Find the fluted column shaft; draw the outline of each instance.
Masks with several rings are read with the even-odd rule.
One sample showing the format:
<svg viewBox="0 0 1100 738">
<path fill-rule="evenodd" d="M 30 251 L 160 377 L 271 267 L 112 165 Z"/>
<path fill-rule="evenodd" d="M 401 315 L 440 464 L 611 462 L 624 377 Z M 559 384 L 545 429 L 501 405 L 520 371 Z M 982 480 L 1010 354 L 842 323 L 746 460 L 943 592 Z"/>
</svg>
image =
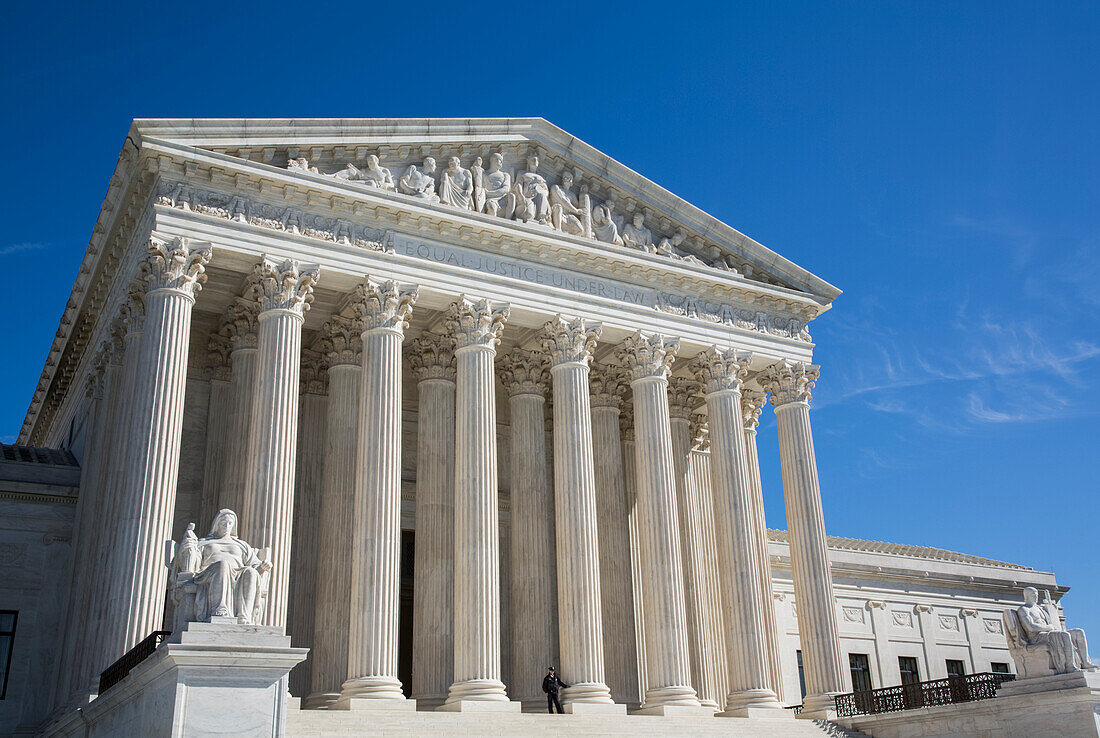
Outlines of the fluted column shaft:
<svg viewBox="0 0 1100 738">
<path fill-rule="evenodd" d="M 220 331 L 229 341 L 231 367 L 226 414 L 226 431 L 223 464 L 219 473 L 216 509 L 231 509 L 243 516 L 247 511 L 246 496 L 250 479 L 249 474 L 252 410 L 256 381 L 259 303 L 255 299 L 255 276 L 250 274 L 245 287 L 246 297 L 237 297 L 227 310 Z M 248 526 L 252 521 L 241 520 L 240 524 Z"/>
<path fill-rule="evenodd" d="M 351 568 L 348 564 L 347 542 L 353 540 L 353 520 L 362 368 L 360 354 L 352 353 L 343 360 L 356 362 L 332 364 L 329 369 L 329 396 L 325 428 L 325 453 L 323 470 L 317 578 L 317 597 L 315 609 L 311 672 L 311 693 L 304 703 L 306 707 L 319 707 L 333 703 L 339 698 L 342 684 L 348 675 L 348 654 L 350 611 Z"/>
<path fill-rule="evenodd" d="M 112 403 L 110 463 L 106 465 L 105 490 L 100 532 L 102 541 L 114 535 L 120 519 L 127 471 L 127 456 L 130 444 L 130 431 L 134 405 L 134 393 L 143 339 L 144 296 L 141 292 L 141 320 L 125 319 L 126 330 L 123 340 L 123 354 L 118 401 Z M 129 573 L 122 551 L 116 546 L 101 545 L 96 556 L 97 586 L 93 593 L 92 613 L 96 633 L 88 670 L 85 675 L 93 693 L 98 689 L 98 674 L 122 655 L 121 628 L 125 615 L 122 595 Z"/>
<path fill-rule="evenodd" d="M 227 448 L 229 444 L 229 417 L 232 401 L 230 372 L 225 368 L 218 367 L 212 371 L 210 381 L 210 390 L 206 430 L 206 446 L 202 496 L 200 504 L 200 521 L 212 520 L 218 509 L 221 480 L 223 476 L 227 459 Z"/>
<path fill-rule="evenodd" d="M 400 577 L 400 513 L 402 357 L 403 334 L 417 294 L 416 288 L 403 287 L 392 281 L 378 282 L 369 279 L 357 290 L 355 304 L 364 327 L 356 483 L 355 488 L 348 671 L 338 706 L 353 708 L 355 699 L 386 700 L 402 704 L 405 700 L 401 682 L 397 679 Z M 416 707 L 410 702 L 402 707 Z"/>
<path fill-rule="evenodd" d="M 303 351 L 301 390 L 299 398 L 299 426 L 294 495 L 294 519 L 290 585 L 291 596 L 288 604 L 287 631 L 292 637 L 292 646 L 312 649 L 306 659 L 295 666 L 289 676 L 289 690 L 292 695 L 305 698 L 312 693 L 311 683 L 319 553 L 319 538 L 330 533 L 320 528 L 320 517 L 325 449 L 325 433 L 328 399 L 326 394 L 325 375 L 320 356 L 314 351 Z"/>
<path fill-rule="evenodd" d="M 119 656 L 162 625 L 167 579 L 163 558 L 164 542 L 170 539 L 179 464 L 191 316 L 194 295 L 211 254 L 210 248 L 191 248 L 183 238 L 169 243 L 152 240 L 145 266 L 149 290 L 145 298 L 145 327 L 135 385 L 119 531 L 113 543 L 121 555 L 118 561 L 130 570 L 119 600 L 127 605 L 119 642 Z"/>
<path fill-rule="evenodd" d="M 636 702 L 640 703 L 648 689 L 648 683 L 642 574 L 641 538 L 637 500 L 636 463 L 632 401 L 627 401 L 620 413 L 620 434 L 622 438 L 622 466 L 630 548 L 631 586 L 633 597 L 633 626 L 634 650 L 637 662 L 636 678 L 637 694 Z"/>
<path fill-rule="evenodd" d="M 551 359 L 551 374 L 553 383 L 555 524 L 558 557 L 559 645 L 561 652 L 561 673 L 570 686 L 564 690 L 563 701 L 570 706 L 579 703 L 612 704 L 610 691 L 604 682 L 604 665 L 599 553 L 588 363 L 601 331 L 600 326 L 581 319 L 558 318 L 546 324 L 544 346 Z"/>
<path fill-rule="evenodd" d="M 455 378 L 453 337 L 423 335 L 409 344 L 407 357 L 418 380 L 417 461 L 416 486 L 412 661 L 412 694 L 420 707 L 437 707 L 446 699 L 454 668 L 454 510 Z"/>
<path fill-rule="evenodd" d="M 256 282 L 261 286 L 256 376 L 254 380 L 248 451 L 249 471 L 245 499 L 246 513 L 240 516 L 243 536 L 271 549 L 272 566 L 266 607 L 262 615 L 263 624 L 286 628 L 289 596 L 297 450 L 302 317 L 312 298 L 312 287 L 320 273 L 317 268 L 302 268 L 294 261 L 275 262 L 265 258 L 255 269 Z"/>
<path fill-rule="evenodd" d="M 780 701 L 784 700 L 779 632 L 775 609 L 774 591 L 767 545 L 767 530 L 756 438 L 759 412 L 766 399 L 763 393 L 755 390 L 742 389 L 742 411 L 745 430 L 745 444 L 750 480 L 753 490 L 753 505 L 756 522 L 754 537 L 759 562 L 769 659 L 770 686 Z"/>
<path fill-rule="evenodd" d="M 692 365 L 706 392 L 713 492 L 718 543 L 718 555 L 725 614 L 724 622 L 729 674 L 729 691 L 725 715 L 748 715 L 750 710 L 780 708 L 777 697 L 769 687 L 770 677 L 767 640 L 755 534 L 756 516 L 746 454 L 741 408 L 741 383 L 747 372 L 749 357 L 713 348 L 701 353 Z"/>
<path fill-rule="evenodd" d="M 455 629 L 454 679 L 444 709 L 462 709 L 464 701 L 508 703 L 505 687 L 501 680 L 499 564 L 499 538 L 495 395 L 493 365 L 498 340 L 508 313 L 506 308 L 495 308 L 486 301 L 474 302 L 462 297 L 451 309 L 450 324 L 454 327 L 457 343 L 455 470 L 455 574 L 454 589 Z"/>
<path fill-rule="evenodd" d="M 822 715 L 833 709 L 833 695 L 844 691 L 843 668 L 841 659 L 833 589 L 827 554 L 827 542 L 809 413 L 810 391 L 818 375 L 818 367 L 781 362 L 766 369 L 761 376 L 761 384 L 769 391 L 777 420 L 781 464 L 799 632 L 806 682 L 803 714 L 807 716 Z"/>
<path fill-rule="evenodd" d="M 677 495 L 678 519 L 684 582 L 685 605 L 692 683 L 703 706 L 717 710 L 724 701 L 724 695 L 719 695 L 716 657 L 717 645 L 712 620 L 711 600 L 707 588 L 706 570 L 714 564 L 706 559 L 703 513 L 700 496 L 694 487 L 690 463 L 692 440 L 690 419 L 692 395 L 696 390 L 691 381 L 682 377 L 674 377 L 670 387 L 670 424 Z"/>
<path fill-rule="evenodd" d="M 547 456 L 546 413 L 546 363 L 544 354 L 515 350 L 499 362 L 502 382 L 509 396 L 510 420 L 511 584 L 513 697 L 529 705 L 538 706 L 546 700 L 540 685 L 546 666 L 558 662 L 558 635 L 554 607 L 557 594 L 554 506 Z"/>
<path fill-rule="evenodd" d="M 604 627 L 604 660 L 606 681 L 613 700 L 633 706 L 639 704 L 638 681 L 638 662 L 634 628 L 633 560 L 631 553 L 620 423 L 619 403 L 622 387 L 619 376 L 609 367 L 593 367 L 590 379 L 592 394 L 592 424 L 602 620 Z"/>
<path fill-rule="evenodd" d="M 101 505 L 103 491 L 100 482 L 100 471 L 106 458 L 108 402 L 104 395 L 110 369 L 105 352 L 109 350 L 106 345 L 93 360 L 93 366 L 85 380 L 87 406 L 85 440 L 80 471 L 80 489 L 73 521 L 70 563 L 67 574 L 68 596 L 64 611 L 61 647 L 53 700 L 54 705 L 66 704 L 76 689 L 83 686 L 79 678 L 81 644 L 94 634 L 88 633 L 86 628 L 91 581 L 85 568 L 94 555 L 96 545 L 103 545 L 98 538 L 96 518 Z"/>
<path fill-rule="evenodd" d="M 694 707 L 703 709 L 691 684 L 681 550 L 677 520 L 676 486 L 667 393 L 668 373 L 678 342 L 638 333 L 626 341 L 622 356 L 631 374 L 635 423 L 635 447 L 638 523 L 641 542 L 647 678 L 648 684 L 642 711 L 661 713 L 677 707 Z"/>
</svg>

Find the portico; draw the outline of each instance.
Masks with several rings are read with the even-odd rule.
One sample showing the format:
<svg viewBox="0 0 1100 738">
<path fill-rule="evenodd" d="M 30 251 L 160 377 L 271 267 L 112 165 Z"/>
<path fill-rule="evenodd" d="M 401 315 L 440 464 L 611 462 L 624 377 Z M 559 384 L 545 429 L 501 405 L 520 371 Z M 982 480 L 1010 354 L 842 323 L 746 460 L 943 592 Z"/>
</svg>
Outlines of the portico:
<svg viewBox="0 0 1100 738">
<path fill-rule="evenodd" d="M 312 656 L 292 682 L 307 709 L 507 711 L 538 707 L 537 679 L 551 662 L 570 685 L 562 700 L 572 712 L 784 717 L 780 667 L 753 422 L 767 392 L 777 417 L 796 603 L 807 686 L 804 715 L 822 716 L 845 686 L 811 427 L 811 390 L 818 376 L 807 326 L 839 294 L 835 288 L 542 120 L 467 121 L 136 121 L 87 260 L 94 282 L 74 302 L 82 349 L 60 356 L 22 431 L 30 442 L 45 443 L 54 424 L 75 411 L 61 385 L 112 366 L 131 382 L 105 382 L 105 407 L 117 406 L 131 421 L 95 447 L 98 490 L 123 490 L 113 554 L 82 583 L 98 628 L 66 641 L 66 683 L 58 702 L 86 695 L 98 672 L 163 623 L 167 572 L 160 545 L 209 512 L 229 507 L 238 512 L 241 536 L 274 556 L 264 624 L 281 627 Z M 84 517 L 92 540 L 113 536 L 109 505 Z M 304 442 L 317 439 L 319 469 L 304 474 Z M 311 526 L 301 523 L 303 495 L 317 501 Z M 323 412 L 306 412 L 310 396 L 327 396 Z M 706 428 L 710 450 L 692 449 L 700 428 Z M 448 163 L 441 173 L 424 164 L 428 158 Z"/>
</svg>

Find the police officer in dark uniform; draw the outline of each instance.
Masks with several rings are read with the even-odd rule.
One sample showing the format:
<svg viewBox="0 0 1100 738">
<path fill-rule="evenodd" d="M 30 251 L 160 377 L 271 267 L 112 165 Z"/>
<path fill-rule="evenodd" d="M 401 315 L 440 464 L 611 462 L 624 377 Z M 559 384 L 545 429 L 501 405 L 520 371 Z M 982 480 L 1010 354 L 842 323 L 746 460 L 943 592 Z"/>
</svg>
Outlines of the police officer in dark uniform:
<svg viewBox="0 0 1100 738">
<path fill-rule="evenodd" d="M 563 714 L 563 709 L 559 699 L 559 688 L 567 688 L 570 686 L 562 681 L 556 674 L 554 667 L 550 665 L 548 672 L 543 681 L 542 687 L 547 696 L 548 713 L 553 714 L 555 705 L 559 714 Z"/>
</svg>

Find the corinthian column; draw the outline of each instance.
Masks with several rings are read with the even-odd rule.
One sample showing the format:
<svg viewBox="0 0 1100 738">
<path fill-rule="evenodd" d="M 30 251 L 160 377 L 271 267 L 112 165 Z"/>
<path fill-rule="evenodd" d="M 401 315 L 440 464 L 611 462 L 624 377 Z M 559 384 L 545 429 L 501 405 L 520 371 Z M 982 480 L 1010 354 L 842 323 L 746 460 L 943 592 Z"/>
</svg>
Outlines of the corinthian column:
<svg viewBox="0 0 1100 738">
<path fill-rule="evenodd" d="M 547 363 L 545 354 L 517 349 L 501 359 L 498 372 L 509 398 L 510 418 L 511 584 L 513 696 L 534 709 L 546 701 L 540 684 L 546 666 L 558 662 L 558 636 L 554 614 L 556 579 L 554 506 L 548 469 L 545 417 L 547 382 Z"/>
<path fill-rule="evenodd" d="M 362 326 L 356 321 L 334 315 L 323 328 L 319 347 L 328 366 L 329 397 L 324 429 L 325 451 L 323 463 L 316 596 L 311 672 L 311 693 L 303 703 L 306 708 L 329 706 L 339 698 L 342 684 L 348 675 L 351 568 L 348 561 L 348 542 L 353 540 L 354 497 L 359 425 L 359 399 L 362 371 Z"/>
<path fill-rule="evenodd" d="M 495 397 L 493 375 L 493 363 L 499 339 L 509 312 L 506 306 L 495 307 L 485 300 L 475 302 L 463 296 L 451 307 L 448 320 L 455 332 L 457 370 L 455 464 L 455 637 L 454 680 L 442 710 L 489 709 L 517 711 L 521 703 L 509 703 L 501 678 L 499 540 Z"/>
<path fill-rule="evenodd" d="M 285 628 L 289 596 L 298 421 L 301 348 L 301 329 L 319 273 L 318 267 L 303 268 L 295 261 L 276 262 L 265 257 L 253 271 L 260 303 L 256 375 L 254 385 L 248 449 L 248 481 L 245 497 L 245 514 L 241 516 L 241 527 L 248 538 L 271 550 L 273 566 L 263 624 Z"/>
<path fill-rule="evenodd" d="M 344 709 L 382 708 L 415 710 L 415 701 L 406 701 L 398 675 L 398 611 L 400 586 L 401 367 L 401 352 L 404 332 L 419 290 L 414 286 L 403 286 L 394 281 L 375 281 L 369 278 L 357 288 L 353 303 L 363 326 L 363 362 L 354 509 L 348 671 L 337 707 Z"/>
<path fill-rule="evenodd" d="M 706 392 L 715 515 L 729 677 L 729 693 L 723 714 L 729 716 L 765 715 L 780 708 L 776 694 L 769 688 L 770 674 L 762 589 L 755 534 L 757 522 L 745 447 L 740 391 L 750 357 L 733 351 L 711 348 L 698 355 L 691 365 Z"/>
<path fill-rule="evenodd" d="M 641 535 L 637 499 L 636 468 L 633 404 L 624 392 L 620 409 L 619 425 L 622 442 L 622 465 L 625 501 L 627 513 L 630 551 L 631 587 L 633 598 L 633 628 L 630 633 L 634 640 L 634 649 L 637 666 L 636 671 L 636 697 L 633 704 L 637 706 L 648 690 L 643 588 L 642 578 Z"/>
<path fill-rule="evenodd" d="M 249 449 L 253 399 L 255 391 L 258 336 L 258 316 L 260 305 L 257 296 L 254 271 L 246 280 L 245 296 L 236 298 L 226 311 L 219 334 L 229 338 L 231 370 L 224 464 L 220 476 L 217 509 L 227 508 L 244 514 L 247 510 L 246 494 L 249 483 Z M 241 520 L 240 524 L 250 526 L 253 521 Z"/>
<path fill-rule="evenodd" d="M 684 575 L 685 606 L 692 680 L 702 706 L 718 711 L 726 696 L 718 694 L 716 613 L 712 610 L 706 573 L 714 564 L 706 558 L 707 536 L 704 523 L 704 513 L 701 496 L 693 483 L 690 460 L 692 449 L 691 416 L 699 386 L 687 377 L 672 377 L 669 386 L 669 405 L 674 467 L 676 482 L 679 531 Z"/>
<path fill-rule="evenodd" d="M 454 505 L 455 361 L 453 336 L 425 333 L 408 344 L 406 357 L 418 382 L 417 459 L 416 482 L 412 663 L 412 694 L 420 707 L 436 708 L 445 701 L 453 674 L 454 652 Z"/>
<path fill-rule="evenodd" d="M 123 581 L 121 602 L 128 604 L 119 655 L 162 626 L 167 577 L 163 559 L 163 544 L 170 538 L 180 454 L 180 445 L 192 307 L 205 276 L 204 269 L 211 256 L 211 248 L 195 248 L 184 238 L 168 241 L 152 238 L 144 266 L 144 276 L 149 288 L 145 298 L 145 329 L 135 384 L 121 511 L 121 524 L 112 544 L 120 554 L 115 563 L 130 573 Z"/>
<path fill-rule="evenodd" d="M 550 357 L 553 385 L 555 516 L 558 559 L 559 644 L 562 658 L 561 673 L 570 685 L 563 694 L 566 711 L 573 712 L 599 710 L 625 712 L 625 707 L 614 705 L 604 678 L 599 556 L 588 363 L 602 330 L 601 326 L 579 318 L 567 318 L 559 315 L 544 326 L 543 348 Z"/>
<path fill-rule="evenodd" d="M 766 401 L 766 395 L 758 390 L 742 388 L 742 417 L 744 424 L 746 453 L 753 496 L 754 516 L 756 520 L 754 539 L 760 570 L 769 659 L 770 686 L 779 699 L 783 700 L 783 681 L 779 643 L 779 634 L 774 604 L 774 594 L 770 563 L 767 548 L 767 532 L 756 438 L 759 415 Z"/>
<path fill-rule="evenodd" d="M 231 383 L 232 371 L 230 362 L 231 341 L 223 335 L 213 334 L 208 341 L 206 374 L 210 381 L 210 388 L 206 432 L 206 442 L 203 483 L 199 519 L 204 522 L 212 520 L 218 509 L 220 486 L 224 471 L 228 438 L 229 410 L 231 406 Z"/>
<path fill-rule="evenodd" d="M 641 712 L 645 714 L 713 714 L 713 710 L 701 706 L 695 690 L 691 685 L 681 552 L 677 519 L 676 486 L 667 392 L 669 370 L 678 348 L 678 341 L 639 332 L 627 339 L 620 353 L 622 361 L 630 372 L 635 422 L 635 446 L 638 528 L 640 534 L 644 624 L 646 647 L 647 689 Z"/>
<path fill-rule="evenodd" d="M 821 498 L 809 416 L 809 404 L 814 383 L 819 375 L 819 367 L 782 361 L 764 369 L 758 380 L 763 388 L 770 393 L 777 420 L 782 474 L 800 640 L 806 679 L 806 692 L 802 717 L 824 717 L 834 706 L 834 695 L 844 691 L 844 684 L 833 588 L 827 555 L 827 545 Z"/>
<path fill-rule="evenodd" d="M 632 583 L 632 565 L 620 423 L 619 404 L 625 389 L 623 373 L 621 367 L 593 365 L 590 376 L 593 446 L 602 621 L 604 625 L 604 659 L 606 680 L 613 700 L 632 706 L 638 706 L 638 664 L 634 627 L 634 599 Z"/>
</svg>

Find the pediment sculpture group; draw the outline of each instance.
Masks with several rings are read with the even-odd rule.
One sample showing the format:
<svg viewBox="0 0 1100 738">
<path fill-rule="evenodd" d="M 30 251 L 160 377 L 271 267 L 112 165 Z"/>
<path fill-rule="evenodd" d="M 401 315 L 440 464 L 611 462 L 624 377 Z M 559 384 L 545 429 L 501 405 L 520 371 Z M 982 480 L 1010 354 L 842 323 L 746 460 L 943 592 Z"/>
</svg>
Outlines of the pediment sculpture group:
<svg viewBox="0 0 1100 738">
<path fill-rule="evenodd" d="M 420 165 L 410 165 L 396 179 L 375 154 L 368 155 L 365 169 L 348 162 L 339 172 L 325 174 L 303 157 L 288 158 L 287 169 L 344 180 L 364 186 L 403 194 L 432 202 L 521 222 L 541 225 L 567 234 L 591 238 L 606 243 L 625 246 L 725 271 L 737 272 L 727 257 L 709 264 L 679 248 L 685 239 L 683 232 L 658 240 L 646 225 L 644 212 L 635 212 L 629 221 L 614 212 L 614 199 L 594 206 L 585 186 L 576 193 L 574 174 L 568 170 L 562 173 L 560 183 L 551 185 L 540 172 L 537 153 L 527 156 L 527 170 L 514 174 L 505 170 L 503 154 L 496 152 L 489 155 L 488 167 L 478 155 L 470 167 L 464 169 L 458 156 L 450 157 L 445 168 L 437 174 L 437 163 L 433 157 L 426 157 Z"/>
</svg>

